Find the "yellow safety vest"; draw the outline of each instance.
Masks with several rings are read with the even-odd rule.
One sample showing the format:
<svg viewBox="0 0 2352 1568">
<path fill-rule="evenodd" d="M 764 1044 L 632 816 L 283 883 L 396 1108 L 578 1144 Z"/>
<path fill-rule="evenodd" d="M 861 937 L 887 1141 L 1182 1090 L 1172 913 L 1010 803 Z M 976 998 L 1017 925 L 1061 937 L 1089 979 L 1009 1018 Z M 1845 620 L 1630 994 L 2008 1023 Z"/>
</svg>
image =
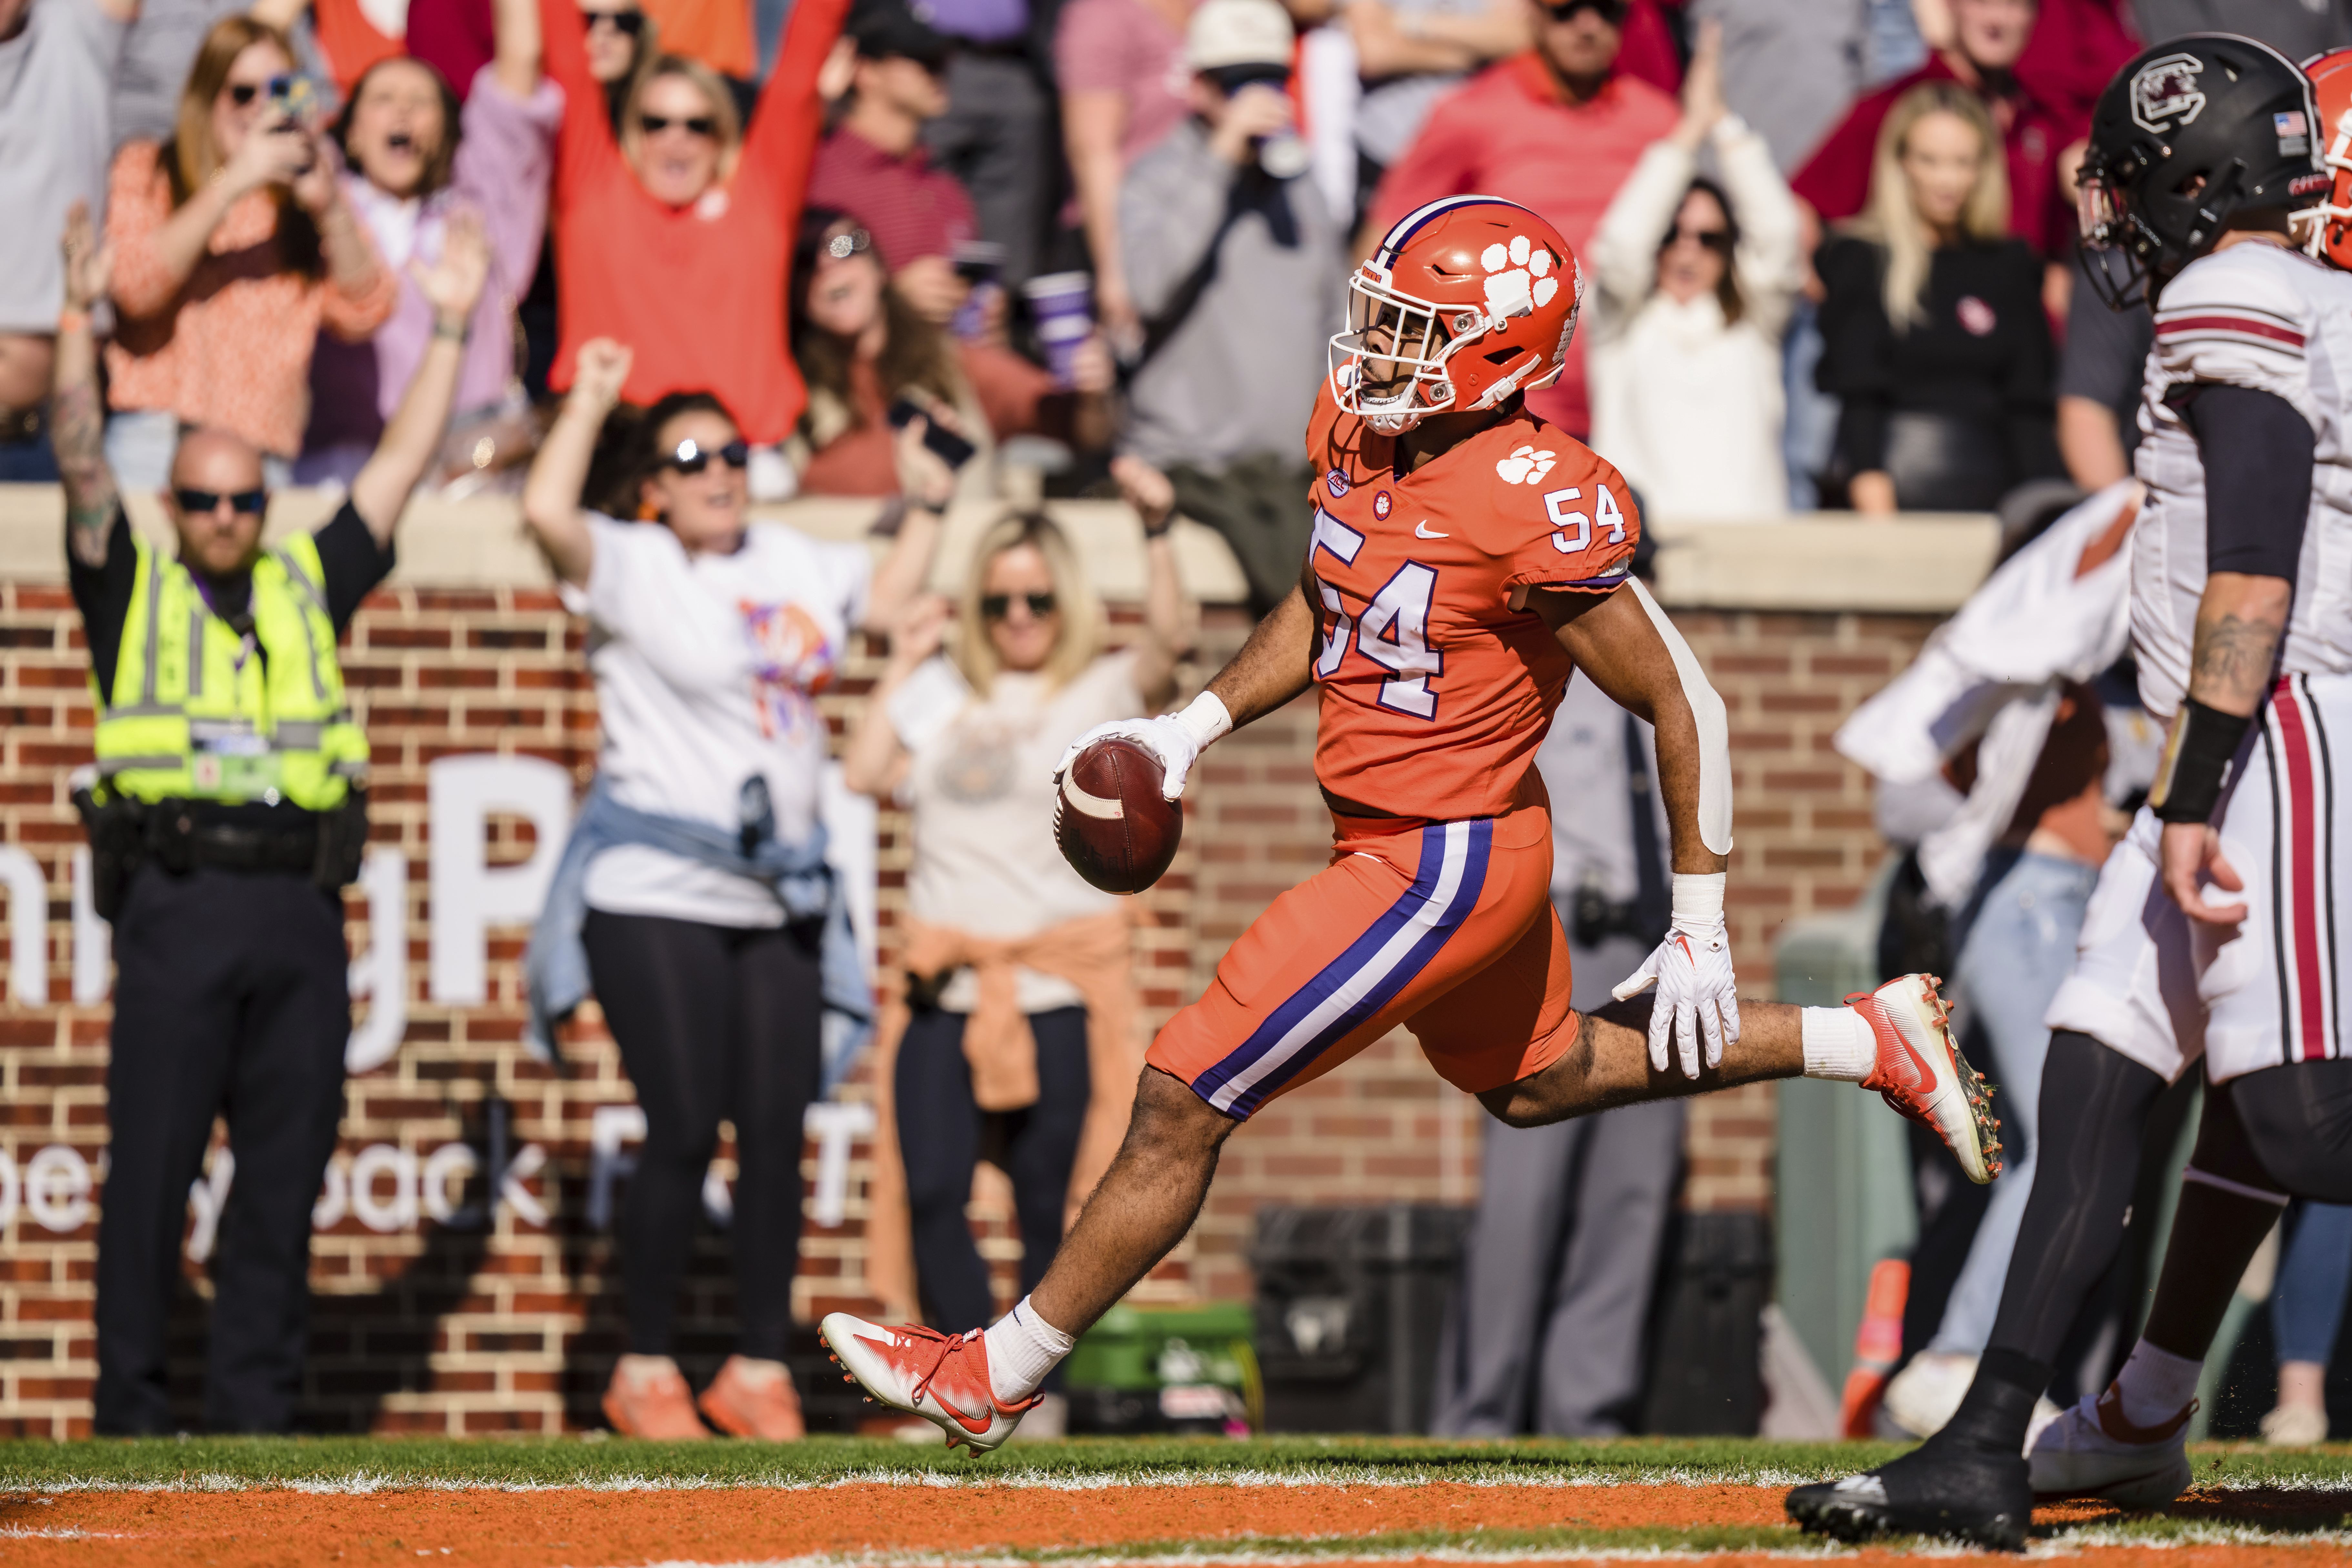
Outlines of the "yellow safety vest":
<svg viewBox="0 0 2352 1568">
<path fill-rule="evenodd" d="M 137 575 L 110 698 L 100 690 L 95 745 L 100 773 L 114 792 L 146 802 L 177 798 L 292 805 L 317 812 L 334 809 L 366 773 L 370 752 L 364 734 L 349 716 L 316 542 L 304 532 L 267 552 L 252 568 L 250 608 L 257 653 L 208 606 L 188 569 L 137 541 Z"/>
</svg>

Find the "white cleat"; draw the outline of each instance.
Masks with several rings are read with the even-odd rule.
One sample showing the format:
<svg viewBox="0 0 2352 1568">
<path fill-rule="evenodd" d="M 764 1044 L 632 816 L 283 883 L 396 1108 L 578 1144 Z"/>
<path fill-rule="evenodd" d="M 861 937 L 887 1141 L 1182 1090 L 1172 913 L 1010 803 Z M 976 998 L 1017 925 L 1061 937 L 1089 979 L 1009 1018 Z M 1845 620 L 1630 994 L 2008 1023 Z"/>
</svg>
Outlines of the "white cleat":
<svg viewBox="0 0 2352 1568">
<path fill-rule="evenodd" d="M 2185 1430 L 2198 1405 L 2194 1400 L 2171 1420 L 2158 1426 L 2136 1427 L 2124 1416 L 2118 1390 L 2113 1385 L 2095 1401 L 2087 1395 L 2042 1429 L 2029 1453 L 2030 1482 L 2037 1500 L 2085 1497 L 2101 1498 L 2128 1509 L 2157 1510 L 2168 1505 L 2189 1488 L 2192 1469 L 2185 1452 Z"/>
<path fill-rule="evenodd" d="M 1935 1131 L 1951 1150 L 1972 1182 L 1983 1185 L 2000 1175 L 1999 1121 L 1990 1113 L 1990 1090 L 1960 1053 L 1948 1030 L 1949 1007 L 1939 995 L 1936 976 L 1916 973 L 1897 977 L 1870 992 L 1849 994 L 1844 1003 L 1871 1025 L 1876 1046 L 1876 1065 L 1859 1087 L 1878 1092 L 1890 1107 Z"/>
<path fill-rule="evenodd" d="M 928 1419 L 941 1428 L 951 1449 L 961 1444 L 976 1453 L 992 1451 L 1012 1436 L 1023 1415 L 1041 1403 L 1042 1394 L 1010 1407 L 998 1402 L 992 1390 L 982 1334 L 945 1335 L 921 1326 L 877 1324 L 837 1311 L 824 1318 L 820 1331 L 838 1363 L 878 1403 Z"/>
</svg>

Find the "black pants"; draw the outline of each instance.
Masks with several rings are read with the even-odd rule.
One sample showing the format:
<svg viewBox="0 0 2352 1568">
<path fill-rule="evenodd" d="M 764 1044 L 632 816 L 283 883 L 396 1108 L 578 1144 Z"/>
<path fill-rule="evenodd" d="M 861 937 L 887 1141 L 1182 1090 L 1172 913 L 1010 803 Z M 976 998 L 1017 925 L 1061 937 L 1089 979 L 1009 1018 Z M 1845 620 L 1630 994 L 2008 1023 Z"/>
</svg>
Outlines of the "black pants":
<svg viewBox="0 0 2352 1568">
<path fill-rule="evenodd" d="M 205 1420 L 215 1431 L 276 1432 L 290 1430 L 308 1339 L 310 1217 L 341 1116 L 350 1011 L 341 904 L 299 876 L 200 870 L 177 878 L 151 866 L 135 872 L 112 934 L 119 973 L 109 1068 L 110 1165 L 100 1226 L 95 1313 L 99 1365 L 94 1425 L 104 1435 L 172 1431 L 165 1377 L 166 1321 L 176 1287 L 190 1187 L 198 1174 L 215 1114 L 225 1114 L 236 1166 L 217 1233 Z"/>
<path fill-rule="evenodd" d="M 996 1316 L 987 1269 L 971 1236 L 965 1214 L 975 1163 L 986 1152 L 1011 1177 L 1024 1251 L 1020 1276 L 1024 1295 L 1041 1280 L 1059 1245 L 1066 1194 L 1090 1093 L 1085 1009 L 1072 1005 L 1033 1014 L 1028 1018 L 1036 1041 L 1039 1100 L 1023 1110 L 1000 1114 L 996 1128 L 973 1101 L 969 1067 L 962 1051 L 964 1015 L 929 1008 L 914 1014 L 897 1056 L 895 1087 L 898 1135 L 906 1170 L 919 1289 L 934 1323 L 951 1332 L 984 1326 Z"/>
<path fill-rule="evenodd" d="M 704 1182 L 722 1118 L 735 1124 L 738 1169 L 731 1228 L 739 1324 L 736 1350 L 745 1356 L 781 1361 L 785 1351 L 802 1220 L 803 1119 L 819 1084 L 822 995 L 818 923 L 742 930 L 664 918 L 591 911 L 583 930 L 592 981 L 649 1129 L 618 1218 L 630 1352 L 667 1356 L 672 1349 L 677 1293 L 691 1248 Z"/>
</svg>

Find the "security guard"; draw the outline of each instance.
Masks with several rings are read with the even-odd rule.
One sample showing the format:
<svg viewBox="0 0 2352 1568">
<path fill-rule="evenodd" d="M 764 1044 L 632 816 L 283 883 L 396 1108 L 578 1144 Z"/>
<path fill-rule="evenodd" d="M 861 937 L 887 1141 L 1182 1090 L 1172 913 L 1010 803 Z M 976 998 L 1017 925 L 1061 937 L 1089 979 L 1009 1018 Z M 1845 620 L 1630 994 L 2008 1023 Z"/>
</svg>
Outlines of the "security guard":
<svg viewBox="0 0 2352 1568">
<path fill-rule="evenodd" d="M 110 1141 L 97 1261 L 98 1432 L 169 1432 L 165 1340 L 186 1206 L 217 1113 L 226 1115 L 236 1167 L 218 1232 L 205 1416 L 213 1430 L 273 1432 L 290 1429 L 307 1341 L 310 1215 L 338 1133 L 350 1014 L 341 894 L 364 851 L 367 740 L 349 716 L 335 646 L 351 616 L 392 567 L 394 524 L 438 450 L 454 397 L 467 321 L 486 281 L 488 253 L 478 222 L 453 217 L 437 264 L 412 271 L 435 316 L 434 340 L 383 440 L 332 521 L 265 549 L 263 456 L 239 437 L 214 429 L 184 433 L 163 501 L 179 539 L 171 560 L 130 528 L 102 453 L 102 416 L 88 311 L 106 289 L 109 261 L 78 205 L 65 237 L 68 294 L 57 341 L 51 422 L 66 493 L 69 582 L 86 629 L 99 707 L 96 784 L 76 792 L 92 838 L 98 911 L 113 921 L 118 977 L 108 1081 Z"/>
</svg>

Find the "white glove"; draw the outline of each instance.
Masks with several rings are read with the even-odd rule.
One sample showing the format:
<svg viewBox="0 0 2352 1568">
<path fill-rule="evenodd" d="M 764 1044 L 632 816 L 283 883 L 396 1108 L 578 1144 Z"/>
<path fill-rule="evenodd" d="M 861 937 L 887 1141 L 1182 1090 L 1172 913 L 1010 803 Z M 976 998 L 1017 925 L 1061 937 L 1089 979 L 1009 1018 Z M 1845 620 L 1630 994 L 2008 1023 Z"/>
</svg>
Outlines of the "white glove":
<svg viewBox="0 0 2352 1568">
<path fill-rule="evenodd" d="M 1162 797 L 1172 802 L 1181 796 L 1191 768 L 1203 748 L 1232 729 L 1230 715 L 1220 700 L 1204 689 L 1184 710 L 1150 719 L 1117 721 L 1096 726 L 1072 742 L 1055 765 L 1053 776 L 1056 784 L 1079 752 L 1097 742 L 1116 737 L 1137 742 L 1156 758 L 1163 768 Z"/>
<path fill-rule="evenodd" d="M 1704 1036 L 1706 1066 L 1719 1067 L 1726 1041 L 1736 1042 L 1741 1036 L 1736 978 L 1723 911 L 1724 874 L 1675 875 L 1673 929 L 1643 965 L 1612 989 L 1616 999 L 1628 1000 L 1655 984 L 1657 990 L 1649 1024 L 1649 1049 L 1653 1070 L 1667 1069 L 1669 1031 L 1678 1044 L 1679 1066 L 1685 1077 L 1695 1079 L 1700 1076 L 1699 1042 Z"/>
</svg>

